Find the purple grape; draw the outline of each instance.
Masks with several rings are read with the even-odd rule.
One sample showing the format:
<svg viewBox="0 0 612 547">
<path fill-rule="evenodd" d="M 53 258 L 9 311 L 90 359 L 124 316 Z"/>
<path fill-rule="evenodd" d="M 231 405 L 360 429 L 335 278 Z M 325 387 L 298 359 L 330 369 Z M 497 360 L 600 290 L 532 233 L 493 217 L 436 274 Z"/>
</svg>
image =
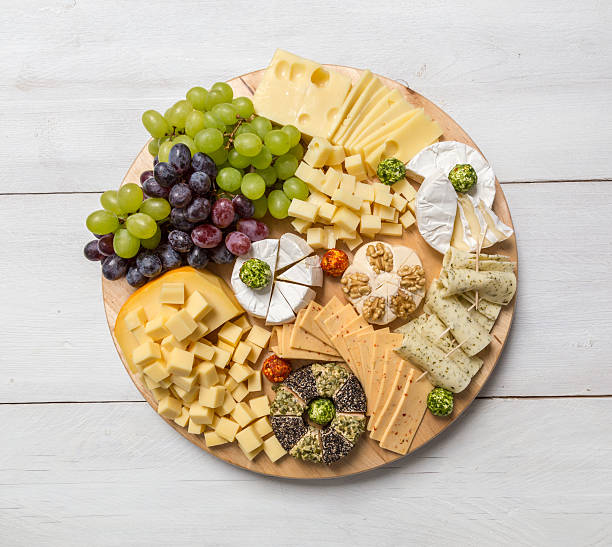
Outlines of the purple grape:
<svg viewBox="0 0 612 547">
<path fill-rule="evenodd" d="M 114 234 L 107 234 L 98 239 L 97 245 L 98 243 L 98 249 L 101 254 L 105 256 L 109 256 L 114 253 L 113 244 Z"/>
<path fill-rule="evenodd" d="M 168 200 L 172 207 L 180 208 L 184 208 L 191 202 L 192 198 L 192 194 L 190 189 L 188 185 L 183 183 L 179 183 L 174 185 L 171 189 L 169 193 Z"/>
<path fill-rule="evenodd" d="M 181 208 L 172 208 L 170 216 L 170 222 L 176 229 L 188 232 L 194 227 L 193 223 L 189 222 L 186 217 L 186 213 L 185 209 Z"/>
<path fill-rule="evenodd" d="M 210 192 L 212 185 L 211 180 L 207 173 L 200 171 L 196 171 L 190 176 L 189 181 L 189 186 L 194 194 L 201 196 L 206 196 Z"/>
<path fill-rule="evenodd" d="M 220 228 L 224 228 L 228 226 L 233 222 L 235 214 L 234 208 L 231 201 L 225 197 L 217 200 L 212 208 L 212 212 L 211 219 L 214 225 Z"/>
<path fill-rule="evenodd" d="M 215 226 L 208 224 L 203 224 L 194 228 L 191 233 L 191 238 L 194 244 L 202 248 L 212 248 L 217 246 L 221 242 L 223 235 L 220 229 Z"/>
<path fill-rule="evenodd" d="M 147 171 L 143 171 L 140 176 L 140 182 L 141 184 L 145 182 L 144 181 L 151 177 L 153 177 L 153 171 L 151 170 L 145 170 Z"/>
<path fill-rule="evenodd" d="M 92 240 L 87 243 L 84 248 L 83 252 L 86 259 L 92 261 L 99 261 L 104 259 L 105 257 L 100 251 L 98 245 L 99 240 Z"/>
<path fill-rule="evenodd" d="M 185 216 L 188 221 L 195 223 L 201 222 L 207 219 L 211 211 L 211 206 L 210 201 L 206 198 L 202 197 L 198 197 L 193 200 L 193 202 L 187 207 Z"/>
<path fill-rule="evenodd" d="M 225 244 L 228 250 L 234 255 L 239 256 L 246 254 L 250 250 L 251 246 L 251 242 L 249 238 L 244 234 L 237 231 L 233 231 L 228 234 L 225 238 Z"/>
<path fill-rule="evenodd" d="M 130 266 L 127 271 L 126 276 L 126 280 L 130 286 L 135 287 L 133 288 L 138 288 L 144 285 L 148 280 L 148 278 L 141 274 L 136 266 Z"/>
<path fill-rule="evenodd" d="M 245 235 L 253 242 L 265 239 L 269 236 L 269 229 L 267 225 L 260 221 L 253 219 L 241 219 L 237 224 L 237 230 Z"/>
<path fill-rule="evenodd" d="M 171 246 L 175 251 L 180 252 L 186 252 L 190 251 L 193 246 L 193 243 L 188 233 L 184 231 L 178 230 L 172 230 L 168 235 L 168 241 Z"/>
<path fill-rule="evenodd" d="M 103 276 L 107 279 L 112 281 L 118 279 L 122 277 L 126 274 L 128 264 L 127 260 L 122 258 L 115 254 L 105 257 L 102 263 L 102 270 Z"/>
<path fill-rule="evenodd" d="M 239 217 L 244 218 L 251 218 L 255 211 L 254 203 L 243 195 L 240 194 L 235 196 L 232 200 L 233 205 L 235 210 Z"/>
<path fill-rule="evenodd" d="M 213 159 L 207 155 L 201 152 L 197 152 L 193 157 L 191 161 L 193 170 L 197 172 L 204 172 L 212 179 L 216 178 L 217 173 L 218 169 Z"/>
<path fill-rule="evenodd" d="M 226 264 L 235 261 L 235 255 L 229 251 L 224 243 L 221 244 L 214 248 L 210 252 L 210 258 L 214 263 L 219 264 Z"/>
<path fill-rule="evenodd" d="M 168 187 L 161 186 L 157 180 L 152 176 L 151 176 L 142 183 L 142 187 L 145 194 L 151 197 L 166 198 L 168 197 L 169 191 Z"/>
<path fill-rule="evenodd" d="M 162 186 L 167 188 L 171 187 L 179 181 L 179 176 L 175 169 L 168 163 L 164 162 L 160 162 L 155 165 L 154 170 L 154 176 L 158 183 Z"/>
<path fill-rule="evenodd" d="M 159 163 L 159 159 L 158 156 L 155 156 L 153 160 L 153 164 L 154 166 L 158 164 Z"/>
<path fill-rule="evenodd" d="M 205 269 L 209 262 L 208 250 L 195 246 L 188 254 L 187 259 L 188 264 L 194 268 L 199 269 Z"/>
<path fill-rule="evenodd" d="M 162 262 L 163 270 L 165 271 L 181 266 L 183 262 L 182 255 L 180 254 L 171 247 L 170 244 L 165 243 L 157 247 L 156 252 L 160 258 Z"/>
<path fill-rule="evenodd" d="M 170 149 L 168 162 L 176 171 L 180 175 L 185 175 L 191 166 L 191 153 L 189 148 L 184 143 L 177 143 Z"/>
<path fill-rule="evenodd" d="M 141 274 L 149 278 L 155 277 L 161 273 L 163 265 L 161 259 L 156 253 L 150 252 L 140 252 L 136 259 L 136 266 Z"/>
</svg>

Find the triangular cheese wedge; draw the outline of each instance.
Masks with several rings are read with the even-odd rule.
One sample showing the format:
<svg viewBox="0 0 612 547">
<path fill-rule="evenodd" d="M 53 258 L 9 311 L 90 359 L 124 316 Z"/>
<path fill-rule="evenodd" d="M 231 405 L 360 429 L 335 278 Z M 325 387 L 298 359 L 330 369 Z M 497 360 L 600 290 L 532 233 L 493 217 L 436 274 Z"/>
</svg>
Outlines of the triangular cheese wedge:
<svg viewBox="0 0 612 547">
<path fill-rule="evenodd" d="M 295 315 L 291 307 L 283 295 L 277 284 L 275 284 L 266 318 L 266 325 L 278 325 L 290 322 L 295 319 Z"/>
<path fill-rule="evenodd" d="M 290 265 L 295 263 L 312 254 L 315 251 L 307 244 L 305 240 L 297 235 L 290 233 L 284 233 L 279 240 L 279 248 L 277 262 L 276 266 L 279 270 Z"/>
<path fill-rule="evenodd" d="M 310 256 L 305 258 L 278 276 L 279 280 L 311 286 L 322 286 L 323 282 L 323 272 L 320 265 L 320 258 L 317 256 Z"/>
<path fill-rule="evenodd" d="M 294 312 L 296 313 L 307 306 L 314 298 L 316 294 L 315 291 L 306 286 L 282 281 L 276 281 L 275 286 L 275 291 L 279 290 Z"/>
</svg>

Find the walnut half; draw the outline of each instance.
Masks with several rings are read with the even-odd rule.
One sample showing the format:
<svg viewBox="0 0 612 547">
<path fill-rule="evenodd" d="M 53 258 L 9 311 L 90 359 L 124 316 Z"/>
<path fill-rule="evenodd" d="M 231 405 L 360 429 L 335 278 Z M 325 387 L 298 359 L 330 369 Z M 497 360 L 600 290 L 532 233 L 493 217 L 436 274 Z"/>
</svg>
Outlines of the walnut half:
<svg viewBox="0 0 612 547">
<path fill-rule="evenodd" d="M 362 314 L 367 321 L 375 321 L 380 320 L 384 317 L 385 313 L 385 299 L 382 297 L 368 297 L 365 301 L 363 305 Z"/>
<path fill-rule="evenodd" d="M 386 247 L 381 243 L 377 243 L 368 245 L 366 252 L 369 262 L 376 274 L 378 274 L 382 271 L 389 272 L 393 270 L 393 255 L 390 249 Z"/>
<path fill-rule="evenodd" d="M 411 292 L 415 292 L 423 288 L 425 284 L 425 273 L 421 265 L 413 265 L 411 266 L 402 266 L 398 271 L 400 278 L 400 287 Z"/>
<path fill-rule="evenodd" d="M 369 278 L 366 274 L 360 273 L 353 273 L 346 275 L 342 278 L 341 282 L 343 286 L 342 289 L 345 294 L 351 299 L 355 299 L 368 294 L 372 291 L 369 285 Z"/>
<path fill-rule="evenodd" d="M 404 290 L 400 289 L 397 294 L 391 297 L 390 302 L 390 306 L 394 313 L 399 317 L 405 319 L 416 310 L 416 306 L 411 296 L 407 293 Z"/>
</svg>

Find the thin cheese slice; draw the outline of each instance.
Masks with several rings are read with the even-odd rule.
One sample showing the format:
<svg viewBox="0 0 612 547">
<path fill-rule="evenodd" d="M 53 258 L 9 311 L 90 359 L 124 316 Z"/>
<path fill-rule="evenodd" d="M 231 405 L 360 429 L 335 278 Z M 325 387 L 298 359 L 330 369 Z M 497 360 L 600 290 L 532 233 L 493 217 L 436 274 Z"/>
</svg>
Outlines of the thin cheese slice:
<svg viewBox="0 0 612 547">
<path fill-rule="evenodd" d="M 329 128 L 328 132 L 325 136 L 330 140 L 340 126 L 347 114 L 353 106 L 361 93 L 365 88 L 375 77 L 369 70 L 365 70 L 361 75 L 360 79 L 353 86 L 343 103 L 334 122 Z"/>
<path fill-rule="evenodd" d="M 322 353 L 339 356 L 338 352 L 331 346 L 326 344 L 317 338 L 305 331 L 301 326 L 301 321 L 306 312 L 305 308 L 298 313 L 298 318 L 293 326 L 290 341 L 291 348 Z"/>
<path fill-rule="evenodd" d="M 378 78 L 374 78 L 364 89 L 363 91 L 357 99 L 351 109 L 347 114 L 333 137 L 333 142 L 337 143 L 341 141 L 337 140 L 343 135 L 361 110 L 365 108 L 367 104 L 380 89 L 384 87 Z"/>
<path fill-rule="evenodd" d="M 280 337 L 282 341 L 279 349 L 281 352 L 280 356 L 287 359 L 306 359 L 322 361 L 333 361 L 335 356 L 322 353 L 303 350 L 291 348 L 290 341 L 292 326 L 290 325 L 283 325 Z"/>
<path fill-rule="evenodd" d="M 347 148 L 349 151 L 354 150 L 360 150 L 373 143 L 377 145 L 382 144 L 391 131 L 394 131 L 412 118 L 419 115 L 424 115 L 423 109 L 416 109 L 416 113 L 411 111 L 400 116 L 393 118 L 386 123 L 379 126 L 378 129 L 369 133 L 364 133 L 361 139 L 355 139 Z"/>
<path fill-rule="evenodd" d="M 377 344 L 377 337 L 384 333 L 390 333 L 389 328 L 385 327 L 374 332 L 367 340 L 368 346 L 364 353 L 362 353 L 362 360 L 365 364 L 364 369 L 364 387 L 368 401 L 373 397 L 370 390 L 371 379 L 374 372 L 374 363 L 375 351 Z M 373 400 L 372 402 L 368 404 L 373 404 Z"/>
<path fill-rule="evenodd" d="M 372 357 L 373 362 L 372 367 L 373 372 L 370 377 L 369 390 L 368 409 L 370 416 L 374 407 L 375 401 L 383 376 L 384 355 L 387 350 L 392 350 L 402 345 L 403 339 L 403 335 L 397 333 L 393 333 L 377 331 L 375 339 L 375 345 Z"/>
<path fill-rule="evenodd" d="M 373 109 L 380 108 L 380 106 L 385 104 L 385 98 L 392 94 L 395 90 L 391 90 L 384 86 L 382 88 L 378 89 L 367 103 L 364 108 L 354 115 L 350 121 L 350 123 L 342 134 L 340 134 L 340 130 L 334 138 L 338 144 L 344 144 L 353 133 L 353 132 L 363 121 Z"/>
<path fill-rule="evenodd" d="M 308 333 L 317 338 L 327 345 L 332 346 L 331 340 L 329 338 L 323 331 L 319 325 L 315 320 L 315 316 L 322 310 L 322 306 L 317 303 L 312 301 L 306 309 L 304 314 L 298 320 L 300 328 L 304 329 Z"/>
<path fill-rule="evenodd" d="M 379 388 L 376 394 L 373 394 L 375 398 L 375 401 L 371 417 L 368 421 L 367 429 L 371 430 L 377 418 L 380 407 L 384 405 L 389 394 L 394 377 L 399 364 L 400 358 L 394 359 L 393 354 L 389 349 L 385 353 L 382 372 L 382 378 L 379 384 Z"/>
<path fill-rule="evenodd" d="M 357 342 L 359 349 L 361 373 L 361 379 L 362 385 L 366 393 L 366 396 L 369 396 L 368 390 L 369 386 L 369 365 L 371 361 L 371 349 L 373 348 L 374 338 L 374 332 L 367 332 L 365 333 L 360 333 L 357 337 Z"/>
<path fill-rule="evenodd" d="M 369 326 L 366 320 L 360 315 L 359 315 L 353 319 L 347 322 L 344 327 L 341 327 L 336 334 L 332 336 L 332 342 L 342 356 L 353 372 L 353 373 L 357 375 L 357 370 L 355 366 L 355 360 L 348 347 L 344 338 L 344 335 L 355 330 L 359 330 L 367 328 Z M 333 321 L 334 317 L 327 319 L 325 325 Z"/>
<path fill-rule="evenodd" d="M 358 342 L 360 336 L 362 336 L 366 333 L 374 332 L 372 326 L 367 326 L 348 333 L 343 336 L 345 344 L 351 357 L 358 379 L 363 382 L 361 359 L 361 355 Z"/>
</svg>

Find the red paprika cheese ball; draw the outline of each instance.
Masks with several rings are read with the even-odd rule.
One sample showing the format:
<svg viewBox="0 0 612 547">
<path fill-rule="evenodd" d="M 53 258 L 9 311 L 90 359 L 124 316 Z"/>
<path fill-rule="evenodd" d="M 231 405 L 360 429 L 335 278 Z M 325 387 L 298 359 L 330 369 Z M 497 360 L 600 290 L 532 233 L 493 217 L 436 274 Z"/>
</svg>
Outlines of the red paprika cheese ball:
<svg viewBox="0 0 612 547">
<path fill-rule="evenodd" d="M 279 383 L 284 381 L 288 377 L 291 372 L 291 365 L 285 360 L 274 354 L 265 359 L 262 366 L 262 372 L 269 381 L 273 383 Z"/>
<path fill-rule="evenodd" d="M 321 268 L 325 273 L 334 277 L 340 277 L 349 266 L 349 259 L 347 254 L 342 250 L 334 248 L 327 251 L 321 259 Z"/>
</svg>

